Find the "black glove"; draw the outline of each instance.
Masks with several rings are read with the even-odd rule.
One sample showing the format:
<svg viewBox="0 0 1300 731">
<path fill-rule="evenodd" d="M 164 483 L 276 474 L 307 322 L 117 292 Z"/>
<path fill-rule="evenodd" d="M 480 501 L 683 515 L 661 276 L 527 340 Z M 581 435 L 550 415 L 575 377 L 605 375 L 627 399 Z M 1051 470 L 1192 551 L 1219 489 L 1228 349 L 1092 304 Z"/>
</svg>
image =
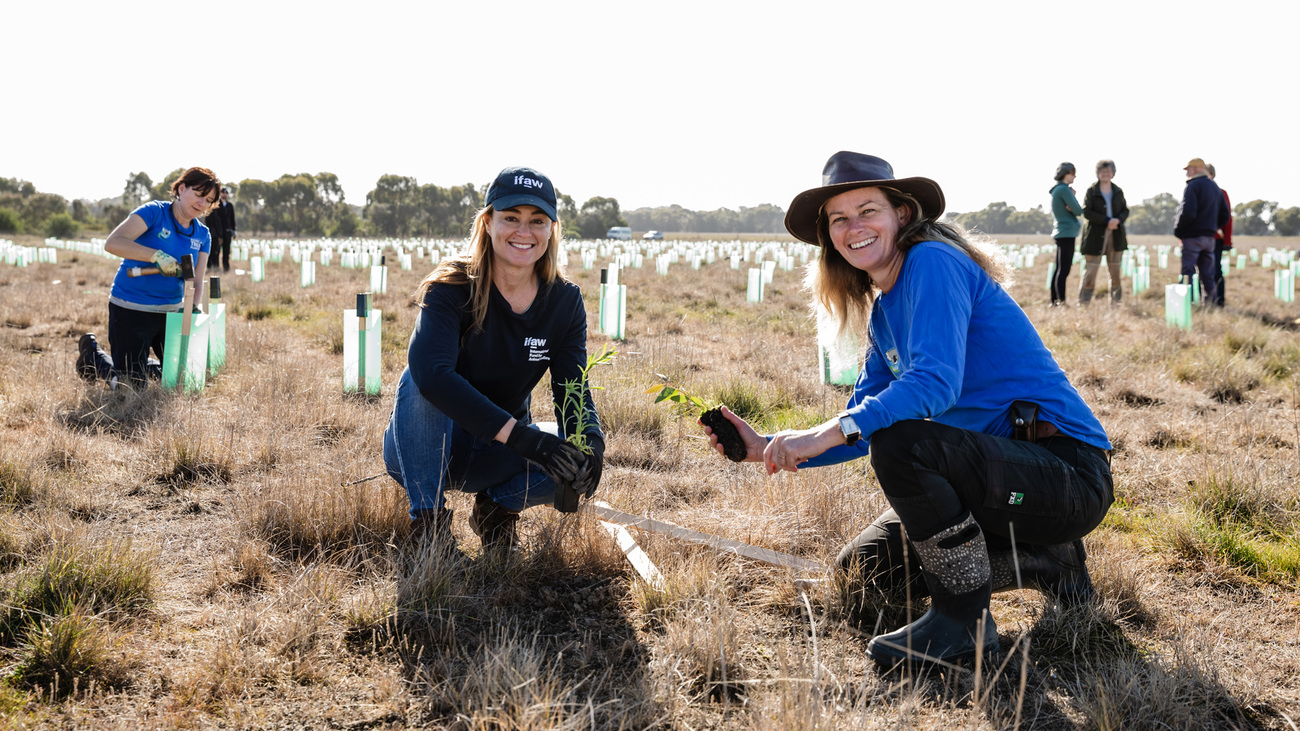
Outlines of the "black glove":
<svg viewBox="0 0 1300 731">
<path fill-rule="evenodd" d="M 603 439 L 595 435 L 588 435 L 587 444 L 592 450 L 592 455 L 586 455 L 586 464 L 574 484 L 575 489 L 583 493 L 585 498 L 591 498 L 599 484 L 603 471 L 603 457 L 605 446 Z"/>
<path fill-rule="evenodd" d="M 506 441 L 506 445 L 528 460 L 538 464 L 551 479 L 558 483 L 570 484 L 578 477 L 585 456 L 578 448 L 554 435 L 516 423 Z"/>
</svg>

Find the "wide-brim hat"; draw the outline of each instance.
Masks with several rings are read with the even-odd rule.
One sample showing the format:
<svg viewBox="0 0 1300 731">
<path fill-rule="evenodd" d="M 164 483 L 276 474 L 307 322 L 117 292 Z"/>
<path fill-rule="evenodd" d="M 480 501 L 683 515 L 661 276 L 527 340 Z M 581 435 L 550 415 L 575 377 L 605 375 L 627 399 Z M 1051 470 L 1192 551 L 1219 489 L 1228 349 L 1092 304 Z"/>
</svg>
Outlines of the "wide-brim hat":
<svg viewBox="0 0 1300 731">
<path fill-rule="evenodd" d="M 921 206 L 920 216 L 937 220 L 944 210 L 945 200 L 941 188 L 935 181 L 922 177 L 895 178 L 892 166 L 882 158 L 853 152 L 841 151 L 830 157 L 823 169 L 823 184 L 819 187 L 807 190 L 797 195 L 790 204 L 784 221 L 786 229 L 799 240 L 818 245 L 818 227 L 824 205 L 830 198 L 852 189 L 867 187 L 889 187 L 914 197 Z"/>
</svg>

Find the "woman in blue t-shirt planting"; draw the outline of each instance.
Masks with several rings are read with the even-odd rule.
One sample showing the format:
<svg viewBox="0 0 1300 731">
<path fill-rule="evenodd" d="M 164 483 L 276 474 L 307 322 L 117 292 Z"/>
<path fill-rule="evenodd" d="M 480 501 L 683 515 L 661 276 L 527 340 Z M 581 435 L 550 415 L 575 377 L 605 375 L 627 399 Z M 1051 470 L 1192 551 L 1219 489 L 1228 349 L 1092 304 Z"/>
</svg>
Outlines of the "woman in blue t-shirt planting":
<svg viewBox="0 0 1300 731">
<path fill-rule="evenodd" d="M 1020 307 L 1000 285 L 1008 270 L 995 251 L 969 241 L 960 227 L 940 221 L 945 199 L 937 182 L 919 177 L 896 179 L 886 160 L 842 151 L 826 162 L 823 185 L 797 195 L 784 222 L 795 238 L 823 247 L 813 286 L 816 299 L 839 319 L 841 329 L 869 334 L 864 366 L 844 412 L 820 426 L 763 437 L 732 412 L 723 410 L 745 439 L 748 461 L 765 463 L 768 473 L 831 464 L 868 456 L 890 508 L 839 553 L 839 566 L 886 590 L 910 587 L 914 595 L 930 595 L 932 607 L 919 620 L 869 642 L 869 655 L 886 668 L 906 661 L 953 660 L 999 649 L 996 627 L 988 611 L 991 592 L 1017 588 L 1012 552 L 1014 539 L 1022 582 L 1071 604 L 1089 600 L 1093 594 L 1081 538 L 1099 525 L 1113 499 L 1107 436 L 1097 419 L 1068 380 Z"/>
<path fill-rule="evenodd" d="M 208 228 L 199 220 L 216 205 L 221 184 L 212 171 L 201 167 L 190 167 L 171 185 L 172 201 L 151 201 L 140 206 L 112 231 L 105 244 L 105 251 L 123 258 L 110 292 L 108 334 L 112 358 L 106 357 L 92 333 L 83 334 L 79 344 L 78 371 L 87 378 L 101 377 L 115 383 L 118 376 L 128 376 L 137 384 L 142 384 L 149 375 L 160 377 L 161 367 L 148 361 L 151 348 L 160 362 L 163 356 L 167 313 L 182 310 L 184 291 L 179 260 L 185 255 L 192 255 L 195 281 L 203 281 L 211 240 Z M 192 306 L 198 308 L 200 301 L 200 289 L 196 286 Z M 131 276 L 131 269 L 139 269 L 144 275 Z"/>
<path fill-rule="evenodd" d="M 445 260 L 422 282 L 415 295 L 420 309 L 409 344 L 408 365 L 399 380 L 392 415 L 384 436 L 383 455 L 388 473 L 408 492 L 413 537 L 449 550 L 456 545 L 451 529 L 452 511 L 445 507 L 445 491 L 450 487 L 476 494 L 469 525 L 487 548 L 506 548 L 516 544 L 519 513 L 527 507 L 550 503 L 575 491 L 590 496 L 601 478 L 604 443 L 589 388 L 577 399 L 564 399 L 566 383 L 581 383 L 586 361 L 586 312 L 579 287 L 564 278 L 559 266 L 560 231 L 554 186 L 547 177 L 527 167 L 503 169 L 488 189 L 484 208 L 475 217 L 466 254 Z M 532 423 L 530 409 L 532 389 L 549 370 L 558 422 Z M 586 435 L 589 455 L 562 438 L 580 432 Z"/>
</svg>

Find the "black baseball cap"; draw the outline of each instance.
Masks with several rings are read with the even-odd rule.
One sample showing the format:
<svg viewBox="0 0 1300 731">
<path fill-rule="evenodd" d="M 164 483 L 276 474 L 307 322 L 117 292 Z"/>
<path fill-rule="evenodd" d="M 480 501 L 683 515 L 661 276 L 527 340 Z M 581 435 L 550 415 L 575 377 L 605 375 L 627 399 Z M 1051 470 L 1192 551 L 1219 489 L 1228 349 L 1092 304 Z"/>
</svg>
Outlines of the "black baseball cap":
<svg viewBox="0 0 1300 731">
<path fill-rule="evenodd" d="M 558 220 L 556 209 L 556 194 L 552 183 L 546 176 L 529 167 L 509 167 L 500 172 L 489 188 L 486 197 L 486 204 L 498 210 L 524 205 L 532 205 L 540 209 L 553 221 Z"/>
</svg>

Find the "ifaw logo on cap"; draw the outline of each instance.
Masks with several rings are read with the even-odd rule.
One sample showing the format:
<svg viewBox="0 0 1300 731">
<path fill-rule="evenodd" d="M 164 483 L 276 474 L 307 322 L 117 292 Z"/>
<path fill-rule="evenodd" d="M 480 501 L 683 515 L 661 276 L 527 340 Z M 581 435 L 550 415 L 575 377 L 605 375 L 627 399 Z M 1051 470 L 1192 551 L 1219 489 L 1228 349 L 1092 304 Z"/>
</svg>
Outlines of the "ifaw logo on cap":
<svg viewBox="0 0 1300 731">
<path fill-rule="evenodd" d="M 516 175 L 514 179 L 515 185 L 519 185 L 528 188 L 536 188 L 540 189 L 544 188 L 544 184 L 541 181 L 521 175 Z"/>
</svg>

